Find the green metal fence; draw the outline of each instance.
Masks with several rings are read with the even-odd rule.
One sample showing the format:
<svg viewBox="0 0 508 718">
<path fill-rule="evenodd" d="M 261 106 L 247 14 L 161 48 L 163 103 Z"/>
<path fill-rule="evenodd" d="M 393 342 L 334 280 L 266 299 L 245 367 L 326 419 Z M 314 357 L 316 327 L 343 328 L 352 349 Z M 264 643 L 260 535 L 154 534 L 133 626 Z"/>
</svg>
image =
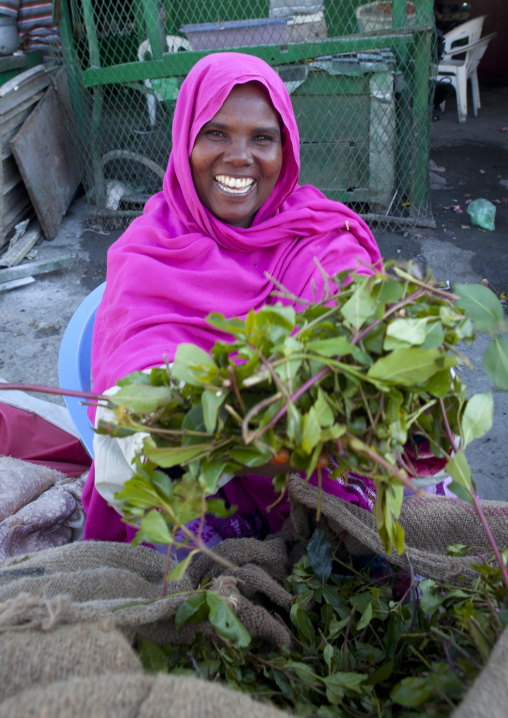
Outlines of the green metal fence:
<svg viewBox="0 0 508 718">
<path fill-rule="evenodd" d="M 60 29 L 74 118 L 71 122 L 83 168 L 83 183 L 94 215 L 126 218 L 139 213 L 148 196 L 160 189 L 171 146 L 171 122 L 180 85 L 192 65 L 206 54 L 235 48 L 261 57 L 277 70 L 289 90 L 301 134 L 301 183 L 313 183 L 329 197 L 345 202 L 368 220 L 414 225 L 432 225 L 428 178 L 430 121 L 432 92 L 433 0 L 422 0 L 361 3 L 355 0 L 111 0 L 61 0 Z"/>
</svg>

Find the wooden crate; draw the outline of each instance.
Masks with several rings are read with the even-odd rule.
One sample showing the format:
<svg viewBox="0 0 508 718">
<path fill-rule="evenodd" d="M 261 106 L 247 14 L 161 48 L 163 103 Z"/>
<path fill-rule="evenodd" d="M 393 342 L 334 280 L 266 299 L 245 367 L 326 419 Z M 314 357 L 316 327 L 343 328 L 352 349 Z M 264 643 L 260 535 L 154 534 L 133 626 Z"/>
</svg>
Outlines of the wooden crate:
<svg viewBox="0 0 508 718">
<path fill-rule="evenodd" d="M 0 248 L 4 245 L 7 237 L 17 223 L 34 214 L 29 196 L 13 156 L 10 145 L 10 141 L 18 132 L 43 95 L 45 90 L 51 82 L 51 69 L 43 65 L 38 65 L 16 76 L 7 82 L 0 86 L 0 139 L 1 157 L 0 180 Z"/>
</svg>

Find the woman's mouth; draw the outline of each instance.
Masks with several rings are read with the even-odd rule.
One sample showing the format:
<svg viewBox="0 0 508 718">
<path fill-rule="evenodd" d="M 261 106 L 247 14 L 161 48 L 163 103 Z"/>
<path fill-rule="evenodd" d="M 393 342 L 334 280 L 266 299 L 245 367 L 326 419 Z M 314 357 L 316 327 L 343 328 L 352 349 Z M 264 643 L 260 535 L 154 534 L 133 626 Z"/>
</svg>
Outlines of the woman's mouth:
<svg viewBox="0 0 508 718">
<path fill-rule="evenodd" d="M 252 188 L 255 182 L 254 178 L 249 177 L 247 178 L 236 178 L 225 175 L 218 175 L 214 177 L 214 179 L 220 189 L 226 193 L 238 196 L 246 195 Z"/>
</svg>

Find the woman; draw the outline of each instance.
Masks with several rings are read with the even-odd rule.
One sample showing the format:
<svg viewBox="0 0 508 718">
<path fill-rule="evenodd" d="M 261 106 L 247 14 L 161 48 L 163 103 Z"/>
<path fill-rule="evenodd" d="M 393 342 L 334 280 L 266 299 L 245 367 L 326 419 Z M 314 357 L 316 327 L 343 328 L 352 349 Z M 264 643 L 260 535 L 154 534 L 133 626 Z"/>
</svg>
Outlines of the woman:
<svg viewBox="0 0 508 718">
<path fill-rule="evenodd" d="M 161 365 L 165 354 L 171 362 L 180 342 L 193 342 L 208 351 L 217 339 L 228 339 L 207 324 L 205 318 L 212 311 L 243 318 L 249 311 L 280 300 L 272 296 L 272 276 L 296 296 L 310 299 L 321 291 L 323 279 L 314 259 L 331 275 L 347 268 L 365 274 L 382 258 L 368 226 L 350 208 L 326 198 L 314 186 L 299 186 L 299 136 L 289 96 L 279 77 L 263 60 L 237 52 L 206 56 L 195 65 L 181 87 L 173 123 L 173 146 L 162 190 L 147 202 L 144 212 L 108 251 L 107 288 L 96 317 L 92 355 L 93 391 L 104 392 L 130 372 Z M 82 499 L 87 516 L 85 538 L 122 541 L 132 539 L 132 532 L 100 494 L 110 498 L 130 472 L 128 462 L 118 454 L 118 441 L 96 437 L 96 482 L 92 470 Z M 266 508 L 274 499 L 270 477 L 236 477 L 222 489 L 228 499 L 239 507 L 239 517 L 246 517 L 242 535 L 259 529 L 260 522 L 276 530 L 288 508 L 266 515 Z M 324 489 L 370 508 L 369 484 L 343 486 L 328 479 Z"/>
</svg>

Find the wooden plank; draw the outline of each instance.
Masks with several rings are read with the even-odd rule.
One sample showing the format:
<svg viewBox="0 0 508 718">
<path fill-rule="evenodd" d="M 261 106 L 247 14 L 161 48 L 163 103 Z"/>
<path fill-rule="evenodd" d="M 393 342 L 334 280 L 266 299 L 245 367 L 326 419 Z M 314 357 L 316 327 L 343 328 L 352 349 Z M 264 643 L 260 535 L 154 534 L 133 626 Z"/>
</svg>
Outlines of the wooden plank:
<svg viewBox="0 0 508 718">
<path fill-rule="evenodd" d="M 13 244 L 8 249 L 0 258 L 0 267 L 10 267 L 18 265 L 23 260 L 30 250 L 34 247 L 41 235 L 41 228 L 38 222 L 35 222 L 29 230 L 24 234 Z"/>
<path fill-rule="evenodd" d="M 22 102 L 4 113 L 0 117 L 0 128 L 4 127 L 7 123 L 12 123 L 13 118 L 20 117 L 24 117 L 18 121 L 20 125 L 33 108 L 33 107 L 43 96 L 45 90 L 43 89 L 33 94 Z"/>
<path fill-rule="evenodd" d="M 26 82 L 21 82 L 17 87 L 17 89 L 4 96 L 0 96 L 0 116 L 16 107 L 35 94 L 47 88 L 51 82 L 51 76 L 48 74 L 40 74 Z M 12 80 L 17 80 L 21 76 L 17 76 Z M 2 87 L 0 87 L 1 92 Z"/>
<path fill-rule="evenodd" d="M 23 112 L 12 116 L 3 126 L 0 133 L 1 143 L 1 149 L 2 159 L 11 156 L 12 152 L 10 145 L 10 141 L 17 133 L 33 111 L 38 102 L 42 99 L 43 95 L 42 93 L 38 93 L 32 97 L 33 100 L 24 108 Z"/>
<path fill-rule="evenodd" d="M 0 246 L 5 242 L 5 238 L 17 223 L 25 219 L 33 216 L 34 212 L 27 192 L 22 190 L 22 186 L 20 185 L 19 192 L 13 196 L 12 205 L 3 205 L 0 225 L 1 229 L 0 240 Z"/>
<path fill-rule="evenodd" d="M 4 292 L 30 284 L 36 281 L 31 275 L 27 277 L 1 283 L 0 284 L 0 292 Z"/>
<path fill-rule="evenodd" d="M 34 275 L 56 271 L 72 266 L 75 258 L 71 255 L 65 255 L 49 260 L 40 260 L 4 269 L 0 269 L 0 285 L 5 282 L 27 277 Z"/>
<path fill-rule="evenodd" d="M 60 103 L 52 86 L 51 86 L 16 136 L 11 141 L 11 147 L 22 177 L 46 238 L 51 240 L 56 236 L 62 217 L 66 212 L 80 182 L 80 174 L 72 144 L 66 129 L 66 125 Z"/>
<path fill-rule="evenodd" d="M 0 173 L 0 193 L 4 196 L 14 187 L 22 181 L 22 178 L 13 156 L 10 156 L 2 161 Z"/>
</svg>

